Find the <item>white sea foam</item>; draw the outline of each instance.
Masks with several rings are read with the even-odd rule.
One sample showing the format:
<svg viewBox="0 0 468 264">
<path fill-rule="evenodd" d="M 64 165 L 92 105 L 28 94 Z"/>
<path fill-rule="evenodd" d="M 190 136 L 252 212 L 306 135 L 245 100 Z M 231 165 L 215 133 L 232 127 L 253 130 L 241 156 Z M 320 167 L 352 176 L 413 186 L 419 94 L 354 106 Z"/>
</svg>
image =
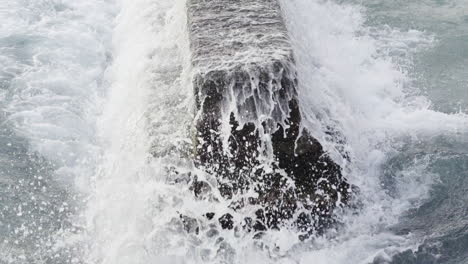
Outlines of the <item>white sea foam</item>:
<svg viewBox="0 0 468 264">
<path fill-rule="evenodd" d="M 358 6 L 339 4 L 329 1 L 296 1 L 282 1 L 297 57 L 301 104 L 305 115 L 317 137 L 327 144 L 330 151 L 334 152 L 337 145 L 325 132 L 331 127 L 345 138 L 345 149 L 350 153 L 351 162 L 347 176 L 351 183 L 359 187 L 363 206 L 358 215 L 344 218 L 346 226 L 336 241 L 326 241 L 316 250 L 301 254 L 300 262 L 329 263 L 369 263 L 376 255 L 385 258 L 399 250 L 417 243 L 408 236 L 402 237 L 391 234 L 385 230 L 397 222 L 404 212 L 426 198 L 431 185 L 438 178 L 425 172 L 427 160 L 416 160 L 397 177 L 396 194 L 388 195 L 381 185 L 383 165 L 399 151 L 399 146 L 408 140 L 428 140 L 437 135 L 448 135 L 467 134 L 468 117 L 463 113 L 450 115 L 433 111 L 429 102 L 417 92 L 420 87 L 413 87 L 409 73 L 412 54 L 431 46 L 434 37 L 414 30 L 404 32 L 387 27 L 373 28 L 365 26 L 365 11 Z"/>
<path fill-rule="evenodd" d="M 186 44 L 184 8 L 184 1 L 164 1 L 138 0 L 138 1 L 120 1 L 121 11 L 117 19 L 114 34 L 114 61 L 107 74 L 111 86 L 105 110 L 99 122 L 99 136 L 102 146 L 102 155 L 96 176 L 93 179 L 93 191 L 86 214 L 88 219 L 87 234 L 90 249 L 87 258 L 87 263 L 149 263 L 156 260 L 156 256 L 170 254 L 165 249 L 171 245 L 170 237 L 158 234 L 163 229 L 167 229 L 164 223 L 174 217 L 178 218 L 176 205 L 185 197 L 182 191 L 165 183 L 170 167 L 183 164 L 183 157 L 171 158 L 171 154 L 182 156 L 181 152 L 173 149 L 190 142 L 189 133 L 190 123 L 193 118 L 191 106 L 192 94 L 190 86 L 183 78 L 184 52 L 188 51 Z"/>
<path fill-rule="evenodd" d="M 349 6 L 328 1 L 282 1 L 296 54 L 300 83 L 299 94 L 307 125 L 341 164 L 346 166 L 347 178 L 360 189 L 359 200 L 363 203 L 358 215 L 343 215 L 344 227 L 333 239 L 318 238 L 313 244 L 298 244 L 294 232 L 287 230 L 267 232 L 262 243 L 229 231 L 218 230 L 225 241 L 220 243 L 204 234 L 210 227 L 200 218 L 201 234 L 197 236 L 185 233 L 178 214 L 196 217 L 210 210 L 220 215 L 227 211 L 224 202 L 195 201 L 186 184 L 174 184 L 174 177 L 180 177 L 185 172 L 195 172 L 185 157 L 190 144 L 189 131 L 193 117 L 185 14 L 184 1 L 163 1 L 139 0 L 121 2 L 121 10 L 114 35 L 114 50 L 115 60 L 108 74 L 112 86 L 105 113 L 101 118 L 99 134 L 103 145 L 101 165 L 95 178 L 94 192 L 86 212 L 88 223 L 89 263 L 194 263 L 226 261 L 230 263 L 366 263 L 376 256 L 387 257 L 397 250 L 416 245 L 410 236 L 396 236 L 385 229 L 396 222 L 401 214 L 426 196 L 431 183 L 437 179 L 424 173 L 425 161 L 417 161 L 399 176 L 397 197 L 388 195 L 381 186 L 381 167 L 397 150 L 394 143 L 408 136 L 420 137 L 466 130 L 466 115 L 448 115 L 431 111 L 429 102 L 415 92 L 407 73 L 410 54 L 430 45 L 432 38 L 421 32 L 414 31 L 404 32 L 387 28 L 369 28 L 363 25 L 365 11 L 355 6 Z M 338 142 L 328 135 L 330 127 L 344 137 L 346 143 Z M 350 164 L 337 153 L 341 146 L 351 155 Z M 433 126 L 433 122 L 446 122 L 447 126 Z M 210 181 L 209 175 L 196 173 Z M 240 214 L 234 216 L 238 221 L 242 219 Z M 393 57 L 396 51 L 401 59 Z"/>
<path fill-rule="evenodd" d="M 86 188 L 80 181 L 86 181 L 93 169 L 93 160 L 97 149 L 94 142 L 94 121 L 99 112 L 99 99 L 103 92 L 101 77 L 109 59 L 108 48 L 113 11 L 112 6 L 102 1 L 35 1 L 31 2 L 17 1 L 8 1 L 6 6 L 2 4 L 0 12 L 2 24 L 0 28 L 2 39 L 0 40 L 2 77 L 10 84 L 2 110 L 7 114 L 7 121 L 15 128 L 16 132 L 29 140 L 32 150 L 38 152 L 56 164 L 60 169 L 57 173 L 57 178 L 65 183 Z"/>
<path fill-rule="evenodd" d="M 296 235 L 291 230 L 271 231 L 260 242 L 229 231 L 219 231 L 226 244 L 205 236 L 209 226 L 199 218 L 202 235 L 187 234 L 180 223 L 179 214 L 198 216 L 207 211 L 223 214 L 228 206 L 222 202 L 196 201 L 186 185 L 173 182 L 189 171 L 212 182 L 210 176 L 194 170 L 186 157 L 190 147 L 190 130 L 193 114 L 185 7 L 184 0 L 121 0 L 118 5 L 120 11 L 113 34 L 113 63 L 102 78 L 109 56 L 108 42 L 114 8 L 108 1 L 51 2 L 39 0 L 24 10 L 20 1 L 9 1 L 0 14 L 6 23 L 0 25 L 0 30 L 18 45 L 26 35 L 32 42 L 27 54 L 1 55 L 2 76 L 18 75 L 13 81 L 13 96 L 2 92 L 0 97 L 13 99 L 2 109 L 8 113 L 8 120 L 20 134 L 29 139 L 33 149 L 59 165 L 58 174 L 64 182 L 75 182 L 81 191 L 90 195 L 82 215 L 86 221 L 82 233 L 70 235 L 65 243 L 81 243 L 86 249 L 83 257 L 86 263 L 195 263 L 224 261 L 231 263 L 367 263 L 376 257 L 387 258 L 398 250 L 418 245 L 412 235 L 398 236 L 387 231 L 405 211 L 421 202 L 427 195 L 431 185 L 438 178 L 425 172 L 427 159 L 416 159 L 396 176 L 396 193 L 389 195 L 381 185 L 382 166 L 399 151 L 399 145 L 412 140 L 423 141 L 439 135 L 467 135 L 468 119 L 464 113 L 449 115 L 433 111 L 429 102 L 413 87 L 408 72 L 411 68 L 411 54 L 431 45 L 433 37 L 418 31 L 401 31 L 389 28 L 370 28 L 364 25 L 366 11 L 357 6 L 338 4 L 332 1 L 300 0 L 281 1 L 294 46 L 298 69 L 300 101 L 307 126 L 332 154 L 336 161 L 344 165 L 347 178 L 361 190 L 357 197 L 362 204 L 357 214 L 347 213 L 341 216 L 345 226 L 331 238 L 320 238 L 309 244 L 298 244 Z M 350 160 L 343 159 L 339 152 L 344 149 L 350 156 Z M 241 221 L 242 212 L 234 218 Z M 98 127 L 94 125 L 99 114 Z"/>
<path fill-rule="evenodd" d="M 74 213 L 84 203 L 75 200 L 90 191 L 89 180 L 95 169 L 99 148 L 96 144 L 96 117 L 100 112 L 100 100 L 105 92 L 102 76 L 110 60 L 109 47 L 111 37 L 112 21 L 115 12 L 114 5 L 105 1 L 81 1 L 53 0 L 23 1 L 11 0 L 0 3 L 0 106 L 2 134 L 1 151 L 2 166 L 7 165 L 0 174 L 1 184 L 1 242 L 0 263 L 38 263 L 46 259 L 51 262 L 72 259 L 69 253 L 76 250 L 63 240 L 76 231 L 73 221 Z M 10 212 L 17 212 L 12 218 Z"/>
</svg>

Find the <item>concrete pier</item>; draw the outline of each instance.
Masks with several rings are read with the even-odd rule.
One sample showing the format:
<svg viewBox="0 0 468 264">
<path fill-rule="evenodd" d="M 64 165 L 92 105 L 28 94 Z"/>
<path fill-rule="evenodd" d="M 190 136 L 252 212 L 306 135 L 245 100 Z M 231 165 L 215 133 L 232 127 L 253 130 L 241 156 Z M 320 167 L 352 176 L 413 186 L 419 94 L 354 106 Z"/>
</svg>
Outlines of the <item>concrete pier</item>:
<svg viewBox="0 0 468 264">
<path fill-rule="evenodd" d="M 257 208 L 254 216 L 247 216 L 243 224 L 244 228 L 259 231 L 271 228 L 275 229 L 292 222 L 301 232 L 310 233 L 327 227 L 333 223 L 332 214 L 336 206 L 348 203 L 350 186 L 342 176 L 341 169 L 324 151 L 321 145 L 301 124 L 302 120 L 297 93 L 298 82 L 296 76 L 294 56 L 278 0 L 187 0 L 188 25 L 194 75 L 193 82 L 197 108 L 194 137 L 194 150 L 195 162 L 198 167 L 217 177 L 219 191 L 224 198 L 230 200 L 232 209 L 237 211 L 249 205 Z M 195 180 L 195 195 L 199 196 L 204 184 Z"/>
</svg>

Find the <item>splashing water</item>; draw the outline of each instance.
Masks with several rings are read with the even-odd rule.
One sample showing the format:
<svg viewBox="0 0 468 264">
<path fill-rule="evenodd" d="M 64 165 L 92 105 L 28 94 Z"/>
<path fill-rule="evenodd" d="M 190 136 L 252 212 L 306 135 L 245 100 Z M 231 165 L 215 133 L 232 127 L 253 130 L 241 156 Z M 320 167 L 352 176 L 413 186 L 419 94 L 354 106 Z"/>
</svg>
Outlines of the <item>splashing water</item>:
<svg viewBox="0 0 468 264">
<path fill-rule="evenodd" d="M 270 231 L 260 240 L 254 240 L 244 234 L 213 228 L 210 223 L 197 218 L 200 234 L 187 230 L 179 215 L 196 215 L 208 211 L 223 215 L 229 203 L 195 200 L 184 178 L 195 173 L 210 182 L 216 180 L 194 168 L 190 160 L 191 132 L 195 116 L 185 0 L 87 1 L 13 1 L 0 5 L 0 50 L 0 127 L 0 262 L 11 263 L 359 263 L 390 263 L 393 256 L 408 249 L 416 250 L 426 236 L 424 230 L 411 230 L 411 220 L 405 220 L 408 213 L 424 207 L 433 196 L 434 187 L 445 181 L 436 166 L 454 155 L 466 163 L 466 148 L 456 146 L 468 146 L 468 115 L 462 111 L 455 113 L 438 112 L 424 94 L 421 82 L 415 81 L 414 58 L 438 45 L 438 35 L 434 33 L 368 23 L 368 11 L 362 5 L 340 1 L 280 0 L 295 53 L 299 82 L 298 93 L 305 124 L 343 170 L 348 180 L 359 188 L 356 208 L 351 208 L 338 216 L 343 224 L 326 236 L 301 244 L 293 230 Z"/>
</svg>

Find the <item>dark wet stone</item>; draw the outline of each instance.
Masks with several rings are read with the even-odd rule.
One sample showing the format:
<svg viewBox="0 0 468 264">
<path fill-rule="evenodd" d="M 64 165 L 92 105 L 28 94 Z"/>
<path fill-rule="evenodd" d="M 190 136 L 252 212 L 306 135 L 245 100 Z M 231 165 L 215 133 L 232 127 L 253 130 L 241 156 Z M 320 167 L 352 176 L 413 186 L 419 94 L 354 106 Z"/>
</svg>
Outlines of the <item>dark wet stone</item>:
<svg viewBox="0 0 468 264">
<path fill-rule="evenodd" d="M 260 232 L 256 233 L 253 237 L 253 239 L 260 239 L 266 234 L 263 232 Z"/>
<path fill-rule="evenodd" d="M 215 214 L 216 213 L 209 212 L 211 213 L 206 213 L 205 215 L 208 220 L 212 220 L 214 218 Z"/>
<path fill-rule="evenodd" d="M 256 231 L 263 231 L 267 230 L 266 226 L 261 222 L 258 219 L 253 226 L 253 229 Z"/>
<path fill-rule="evenodd" d="M 195 176 L 192 182 L 192 184 L 190 188 L 190 190 L 192 190 L 197 198 L 206 198 L 211 191 L 211 187 L 207 182 L 203 181 L 198 181 L 197 177 Z"/>
<path fill-rule="evenodd" d="M 234 226 L 233 216 L 231 214 L 227 213 L 218 219 L 219 223 L 220 223 L 222 228 L 225 229 L 229 229 L 229 230 L 233 228 Z"/>
</svg>

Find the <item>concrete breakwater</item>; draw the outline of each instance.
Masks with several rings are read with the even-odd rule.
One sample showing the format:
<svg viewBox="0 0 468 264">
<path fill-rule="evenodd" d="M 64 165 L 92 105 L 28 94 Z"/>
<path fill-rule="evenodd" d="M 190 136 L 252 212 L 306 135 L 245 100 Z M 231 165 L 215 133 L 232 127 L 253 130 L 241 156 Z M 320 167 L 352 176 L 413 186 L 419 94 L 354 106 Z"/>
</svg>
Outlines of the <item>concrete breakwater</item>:
<svg viewBox="0 0 468 264">
<path fill-rule="evenodd" d="M 280 228 L 291 223 L 301 232 L 308 234 L 325 228 L 333 223 L 332 215 L 335 208 L 349 202 L 350 186 L 342 176 L 341 169 L 327 154 L 319 143 L 302 124 L 300 101 L 297 94 L 298 84 L 295 68 L 294 55 L 283 19 L 280 5 L 277 0 L 188 0 L 188 26 L 194 75 L 193 80 L 197 111 L 194 136 L 194 150 L 196 166 L 217 177 L 217 188 L 223 198 L 229 200 L 231 210 L 242 210 L 247 207 L 254 208 L 254 215 L 245 217 L 242 225 L 245 229 L 259 231 Z M 196 197 L 202 197 L 204 192 L 211 188 L 205 182 L 194 179 L 192 184 Z M 218 218 L 224 228 L 231 228 L 235 225 L 228 214 Z"/>
</svg>

